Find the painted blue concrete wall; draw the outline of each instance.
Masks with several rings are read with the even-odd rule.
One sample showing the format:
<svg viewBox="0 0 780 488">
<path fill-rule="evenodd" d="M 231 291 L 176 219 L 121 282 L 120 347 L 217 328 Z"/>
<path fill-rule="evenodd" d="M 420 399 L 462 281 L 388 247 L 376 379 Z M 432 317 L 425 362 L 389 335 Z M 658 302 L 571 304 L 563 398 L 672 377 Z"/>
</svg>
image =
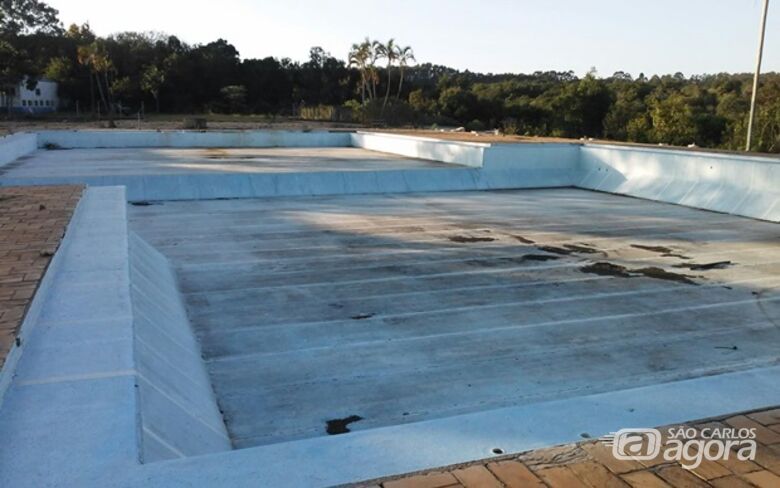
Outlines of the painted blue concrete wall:
<svg viewBox="0 0 780 488">
<path fill-rule="evenodd" d="M 16 369 L 3 368 L 3 376 L 12 379 L 0 406 L 0 437 L 8 448 L 0 449 L 0 486 L 28 487 L 49 486 L 128 486 L 120 479 L 144 463 L 227 450 L 231 448 L 201 358 L 198 344 L 189 326 L 172 272 L 165 257 L 137 237 L 128 234 L 124 187 L 88 187 L 74 214 L 70 226 L 34 299 L 41 305 L 29 313 Z"/>
<path fill-rule="evenodd" d="M 580 149 L 579 178 L 576 184 L 582 188 L 632 196 L 776 222 L 780 222 L 780 159 L 775 158 L 727 154 L 586 144 Z"/>
<path fill-rule="evenodd" d="M 0 451 L 0 486 L 88 486 L 107 471 L 116 472 L 138 463 L 138 441 L 135 377 L 132 350 L 133 345 L 128 266 L 126 204 L 123 188 L 89 188 L 78 205 L 65 236 L 46 275 L 51 282 L 44 291 L 42 307 L 29 330 L 13 381 L 0 408 L 0 434 L 4 447 Z"/>
<path fill-rule="evenodd" d="M 309 132 L 295 131 L 202 131 L 92 130 L 76 130 L 74 131 L 38 131 L 38 147 L 43 147 L 47 144 L 55 144 L 62 148 L 110 148 L 133 147 L 346 147 L 350 145 L 350 132 L 313 131 Z"/>
<path fill-rule="evenodd" d="M 460 165 L 470 167 L 482 167 L 484 150 L 490 146 L 486 144 L 482 144 L 440 140 L 428 138 L 394 134 L 361 132 L 351 134 L 351 145 L 357 147 L 375 151 L 396 154 L 408 157 L 424 159 Z"/>
<path fill-rule="evenodd" d="M 37 149 L 37 134 L 33 133 L 18 133 L 16 134 L 8 135 L 0 138 L 0 167 L 5 165 L 33 152 Z"/>
<path fill-rule="evenodd" d="M 40 178 L 34 184 L 83 182 L 92 185 L 126 185 L 130 200 L 197 199 L 364 193 L 471 190 L 573 186 L 660 201 L 766 220 L 780 222 L 780 161 L 776 158 L 598 144 L 488 144 L 445 141 L 394 134 L 375 133 L 266 131 L 209 132 L 183 131 L 41 131 L 37 139 L 38 148 L 52 142 L 64 148 L 117 147 L 343 147 L 352 145 L 372 150 L 449 163 L 463 168 L 432 170 L 266 174 L 195 174 L 183 175 Z M 0 165 L 30 152 L 32 135 L 17 135 L 0 144 Z M 30 184 L 29 180 L 4 178 L 0 185 Z"/>
<path fill-rule="evenodd" d="M 0 408 L 0 438 L 9 449 L 0 449 L 0 486 L 28 487 L 49 486 L 249 486 L 260 483 L 270 486 L 328 486 L 488 457 L 490 448 L 500 446 L 509 453 L 578 440 L 581 432 L 604 433 L 626 425 L 658 425 L 779 404 L 780 392 L 776 386 L 780 367 L 771 367 L 504 409 L 352 433 L 348 436 L 330 436 L 175 460 L 160 438 L 183 454 L 193 445 L 207 453 L 215 444 L 200 435 L 203 422 L 215 410 L 202 402 L 211 397 L 197 378 L 196 349 L 185 346 L 191 337 L 181 317 L 181 304 L 166 258 L 127 232 L 126 199 L 123 187 L 91 188 L 82 200 L 47 278 L 50 282 L 18 363 L 17 374 Z M 627 177 L 616 181 L 650 182 L 666 173 L 692 165 L 680 178 L 707 179 L 707 170 L 740 182 L 740 165 L 730 166 L 728 156 L 721 171 L 707 153 L 695 162 L 679 159 L 670 167 L 653 157 L 648 162 L 660 165 L 651 169 L 629 150 L 614 162 L 601 154 L 580 163 L 591 169 L 595 189 L 606 188 L 614 167 Z M 768 163 L 753 169 L 751 178 L 741 182 L 762 191 L 777 181 L 776 164 L 771 158 L 749 158 L 748 163 Z M 138 433 L 146 420 L 160 430 L 152 442 Z M 142 385 L 149 374 L 149 390 L 160 394 L 156 400 L 145 401 Z M 487 171 L 452 168 L 471 177 L 483 178 Z M 513 166 L 512 153 L 487 163 Z M 652 188 L 650 183 L 616 188 L 626 192 Z M 167 354 L 141 348 L 158 340 Z M 170 459 L 165 462 L 138 463 L 142 451 L 147 460 Z M 440 176 L 436 173 L 423 179 L 423 185 Z M 465 436 L 479 442 L 459 443 Z M 658 194 L 677 180 L 671 178 Z M 555 422 L 568 415 L 572 422 Z"/>
<path fill-rule="evenodd" d="M 484 150 L 483 164 L 482 168 L 484 172 L 492 175 L 497 178 L 501 175 L 506 175 L 508 181 L 522 181 L 526 188 L 541 188 L 573 186 L 578 177 L 578 159 L 579 145 L 575 144 L 494 144 Z"/>
<path fill-rule="evenodd" d="M 10 386 L 23 350 L 27 347 L 29 340 L 33 335 L 35 325 L 39 320 L 45 303 L 50 300 L 54 282 L 54 277 L 61 266 L 64 259 L 65 251 L 55 253 L 49 264 L 48 269 L 42 278 L 27 310 L 17 333 L 18 341 L 12 345 L 0 370 L 0 405 L 2 405 L 5 394 Z M 74 213 L 73 222 L 76 218 L 78 211 Z M 61 248 L 66 247 L 62 243 Z"/>
<path fill-rule="evenodd" d="M 176 277 L 166 257 L 132 232 L 129 239 L 131 298 L 133 315 L 134 355 L 138 383 L 142 462 L 151 462 L 230 450 L 231 444 L 206 371 L 201 356 L 200 346 L 191 328 L 176 282 Z"/>
<path fill-rule="evenodd" d="M 571 186 L 571 175 L 569 170 L 542 171 L 529 169 L 523 170 L 502 169 L 454 168 L 371 171 L 339 171 L 327 172 L 155 175 L 144 176 L 134 175 L 97 177 L 83 176 L 44 178 L 2 178 L 1 186 L 19 185 L 84 183 L 90 186 L 107 186 L 120 185 L 126 187 L 129 201 L 152 200 L 181 200 L 227 198 L 255 198 L 293 196 L 450 191 L 464 191 Z"/>
</svg>

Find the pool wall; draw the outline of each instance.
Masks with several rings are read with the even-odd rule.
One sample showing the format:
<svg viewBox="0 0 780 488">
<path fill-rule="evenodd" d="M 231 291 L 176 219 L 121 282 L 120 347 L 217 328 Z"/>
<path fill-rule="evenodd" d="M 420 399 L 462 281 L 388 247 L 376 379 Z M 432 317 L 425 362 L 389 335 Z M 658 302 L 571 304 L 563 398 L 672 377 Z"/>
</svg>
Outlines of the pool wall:
<svg viewBox="0 0 780 488">
<path fill-rule="evenodd" d="M 37 149 L 37 133 L 18 133 L 16 134 L 8 135 L 0 138 L 0 167 L 14 161 L 19 158 L 32 153 Z"/>
<path fill-rule="evenodd" d="M 489 457 L 491 448 L 500 447 L 509 453 L 578 440 L 582 432 L 605 433 L 627 425 L 658 425 L 779 404 L 780 394 L 775 384 L 780 370 L 777 366 L 592 395 L 362 431 L 346 436 L 328 436 L 233 451 L 221 435 L 220 417 L 209 386 L 204 384 L 204 370 L 198 347 L 187 322 L 170 265 L 161 254 L 128 231 L 125 188 L 121 187 L 88 187 L 45 279 L 50 283 L 40 292 L 41 308 L 31 320 L 12 383 L 1 406 L 0 436 L 12 449 L 0 449 L 0 486 L 203 486 L 246 485 L 329 486 Z M 484 165 L 512 166 L 522 160 L 513 156 L 521 152 L 530 168 L 537 158 L 575 158 L 575 165 L 591 165 L 597 175 L 613 165 L 631 181 L 641 181 L 634 165 L 649 165 L 629 150 L 616 161 L 595 152 L 592 160 L 582 161 L 580 147 L 510 149 Z M 766 166 L 758 166 L 749 181 L 752 189 L 756 179 L 777 178 L 776 163 L 769 158 Z M 661 178 L 669 168 L 660 164 L 645 178 Z M 420 173 L 421 185 L 442 177 L 433 169 L 431 174 Z M 691 162 L 680 161 L 699 171 L 706 156 Z M 467 175 L 484 175 L 475 168 L 453 168 Z M 613 188 L 628 194 L 646 186 Z M 556 161 L 564 175 L 572 168 Z M 739 179 L 726 173 L 727 164 L 718 177 Z M 612 187 L 585 182 L 607 192 Z"/>
<path fill-rule="evenodd" d="M 780 158 L 662 149 L 587 144 L 580 147 L 577 187 L 625 195 L 776 222 L 780 222 Z"/>
<path fill-rule="evenodd" d="M 222 131 L 170 131 L 148 130 L 75 130 L 71 131 L 51 130 L 53 131 L 38 131 L 38 147 L 42 148 L 51 143 L 63 149 L 78 148 L 176 147 L 180 148 L 193 147 L 346 147 L 350 145 L 350 133 L 333 131 Z"/>
<path fill-rule="evenodd" d="M 451 168 L 405 170 L 297 172 L 285 173 L 196 173 L 180 175 L 155 175 L 45 177 L 35 178 L 31 184 L 84 183 L 94 186 L 126 186 L 129 200 L 166 200 L 350 194 L 572 187 L 608 192 L 771 221 L 780 223 L 780 158 L 762 156 L 617 145 L 578 143 L 491 144 L 453 141 L 388 133 L 323 131 L 298 132 L 292 131 L 138 131 L 78 130 L 74 131 L 42 131 L 36 134 L 19 134 L 0 139 L 0 165 L 31 152 L 34 148 L 52 145 L 62 148 L 184 147 L 354 147 L 451 164 Z M 31 185 L 30 179 L 2 178 L 0 185 Z"/>
<path fill-rule="evenodd" d="M 142 462 L 151 462 L 230 450 L 232 447 L 203 362 L 199 343 L 192 330 L 178 289 L 174 272 L 166 257 L 131 231 L 129 235 L 130 289 L 133 318 L 134 356 L 138 382 L 140 430 L 140 457 Z"/>
</svg>

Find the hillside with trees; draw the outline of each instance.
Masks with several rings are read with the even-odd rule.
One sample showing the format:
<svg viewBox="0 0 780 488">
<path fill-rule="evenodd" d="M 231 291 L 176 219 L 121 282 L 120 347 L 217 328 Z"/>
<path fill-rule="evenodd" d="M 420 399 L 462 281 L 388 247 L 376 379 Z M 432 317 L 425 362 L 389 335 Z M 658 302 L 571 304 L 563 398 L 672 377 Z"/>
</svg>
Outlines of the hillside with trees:
<svg viewBox="0 0 780 488">
<path fill-rule="evenodd" d="M 0 90 L 8 90 L 22 80 L 50 79 L 58 81 L 63 110 L 111 117 L 140 110 L 174 113 L 257 113 L 336 121 L 353 121 L 371 125 L 428 127 L 433 126 L 463 126 L 470 130 L 500 129 L 503 133 L 538 136 L 589 137 L 627 141 L 735 149 L 744 145 L 751 88 L 751 74 L 635 76 L 622 72 L 602 77 L 594 70 L 580 78 L 572 72 L 538 72 L 530 74 L 481 74 L 428 63 L 416 64 L 414 50 L 392 39 L 381 42 L 367 39 L 357 42 L 343 60 L 319 47 L 312 47 L 307 62 L 296 62 L 286 58 L 242 59 L 234 46 L 222 38 L 206 44 L 189 45 L 172 35 L 152 32 L 124 32 L 105 37 L 97 36 L 87 24 L 62 28 L 55 10 L 36 0 L 2 0 L 0 12 Z M 754 139 L 754 150 L 780 153 L 780 73 L 764 73 L 761 78 Z"/>
</svg>

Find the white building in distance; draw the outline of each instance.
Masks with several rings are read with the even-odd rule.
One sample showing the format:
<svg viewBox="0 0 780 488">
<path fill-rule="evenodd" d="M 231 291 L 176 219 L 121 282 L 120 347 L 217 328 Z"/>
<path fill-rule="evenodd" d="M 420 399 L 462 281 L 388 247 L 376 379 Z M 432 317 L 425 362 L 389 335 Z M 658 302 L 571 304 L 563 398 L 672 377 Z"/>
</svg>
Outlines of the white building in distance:
<svg viewBox="0 0 780 488">
<path fill-rule="evenodd" d="M 13 90 L 11 94 L 0 92 L 0 110 L 8 110 L 10 104 L 10 111 L 17 113 L 27 113 L 31 114 L 52 112 L 56 111 L 59 103 L 57 92 L 57 82 L 44 79 L 40 79 L 32 90 L 28 89 L 25 81 L 20 82 Z"/>
</svg>

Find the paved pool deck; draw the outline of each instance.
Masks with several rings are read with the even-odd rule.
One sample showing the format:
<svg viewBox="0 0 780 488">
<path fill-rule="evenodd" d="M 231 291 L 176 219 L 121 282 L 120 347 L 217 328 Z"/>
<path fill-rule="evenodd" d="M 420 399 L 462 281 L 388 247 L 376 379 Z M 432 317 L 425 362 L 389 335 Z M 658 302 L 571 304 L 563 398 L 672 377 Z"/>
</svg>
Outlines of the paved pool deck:
<svg viewBox="0 0 780 488">
<path fill-rule="evenodd" d="M 130 227 L 172 262 L 234 447 L 243 448 L 325 436 L 333 429 L 365 430 L 536 404 L 774 366 L 780 361 L 776 345 L 780 339 L 780 234 L 775 224 L 676 206 L 574 189 L 536 190 L 181 202 L 129 207 Z"/>
</svg>

